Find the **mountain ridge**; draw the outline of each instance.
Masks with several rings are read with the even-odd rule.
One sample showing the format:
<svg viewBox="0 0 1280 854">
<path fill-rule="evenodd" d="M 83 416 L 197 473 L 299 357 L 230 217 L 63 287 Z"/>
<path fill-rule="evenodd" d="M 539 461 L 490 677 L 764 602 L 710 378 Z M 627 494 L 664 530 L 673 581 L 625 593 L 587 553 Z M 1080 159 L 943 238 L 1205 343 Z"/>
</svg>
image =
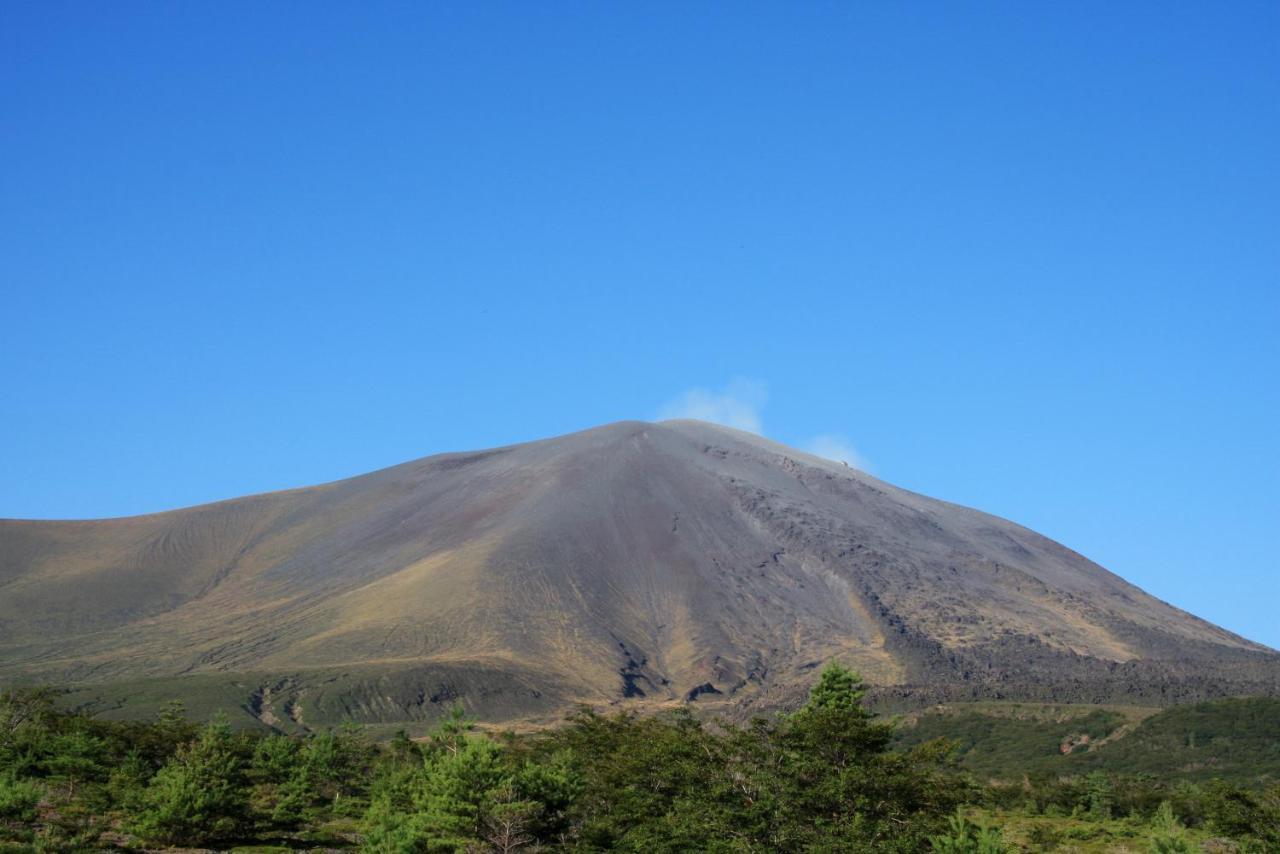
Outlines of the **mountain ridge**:
<svg viewBox="0 0 1280 854">
<path fill-rule="evenodd" d="M 75 684 L 218 673 L 294 681 L 297 694 L 316 695 L 315 673 L 351 682 L 351 697 L 397 697 L 375 716 L 418 716 L 460 696 L 483 716 L 492 707 L 499 717 L 587 702 L 700 702 L 744 708 L 788 703 L 815 663 L 836 657 L 858 668 L 885 697 L 926 700 L 1002 694 L 1054 700 L 1092 696 L 1169 700 L 1277 691 L 1280 655 L 1156 599 L 1066 547 L 1008 520 L 901 489 L 863 472 L 730 428 L 693 421 L 620 422 L 534 442 L 427 457 L 340 480 L 138 516 L 86 521 L 0 520 L 0 679 L 39 678 Z"/>
</svg>

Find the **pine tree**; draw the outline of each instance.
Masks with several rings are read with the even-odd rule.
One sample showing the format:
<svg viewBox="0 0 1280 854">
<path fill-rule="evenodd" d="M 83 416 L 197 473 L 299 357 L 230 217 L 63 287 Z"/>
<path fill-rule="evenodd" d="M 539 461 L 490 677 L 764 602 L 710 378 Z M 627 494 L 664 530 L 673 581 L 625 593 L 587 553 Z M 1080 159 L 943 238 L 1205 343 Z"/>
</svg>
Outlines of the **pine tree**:
<svg viewBox="0 0 1280 854">
<path fill-rule="evenodd" d="M 1114 801 L 1114 796 L 1109 779 L 1105 773 L 1096 771 L 1086 777 L 1088 807 L 1091 817 L 1097 820 L 1106 820 L 1111 818 Z"/>
<path fill-rule="evenodd" d="M 132 830 L 145 840 L 168 843 L 202 843 L 233 835 L 243 824 L 247 811 L 247 788 L 242 759 L 236 754 L 231 729 L 224 718 L 208 724 L 193 742 L 185 746 L 155 774 L 142 796 L 131 825 Z"/>
<path fill-rule="evenodd" d="M 42 764 L 51 777 L 65 781 L 68 797 L 74 798 L 79 784 L 105 776 L 103 762 L 107 747 L 102 740 L 91 735 L 80 726 L 68 732 L 61 733 L 50 739 L 47 749 L 49 754 Z"/>
<path fill-rule="evenodd" d="M 811 760 L 843 768 L 863 757 L 879 754 L 887 748 L 893 737 L 893 726 L 874 722 L 872 713 L 862 705 L 866 689 L 857 674 L 833 661 L 825 667 L 811 690 L 806 705 L 783 721 L 782 739 Z"/>
</svg>

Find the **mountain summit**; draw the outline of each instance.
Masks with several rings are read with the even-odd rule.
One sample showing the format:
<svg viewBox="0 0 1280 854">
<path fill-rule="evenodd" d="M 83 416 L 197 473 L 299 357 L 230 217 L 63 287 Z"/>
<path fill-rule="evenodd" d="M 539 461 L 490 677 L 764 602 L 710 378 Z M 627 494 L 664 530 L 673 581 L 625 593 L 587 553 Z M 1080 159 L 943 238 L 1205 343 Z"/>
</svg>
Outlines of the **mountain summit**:
<svg viewBox="0 0 1280 854">
<path fill-rule="evenodd" d="M 301 720 L 309 709 L 383 722 L 426 717 L 457 701 L 491 719 L 557 713 L 574 702 L 701 702 L 746 709 L 788 703 L 819 663 L 835 657 L 860 671 L 882 696 L 912 703 L 981 696 L 1101 702 L 1140 698 L 1164 703 L 1225 693 L 1276 693 L 1280 655 L 1159 601 L 1080 555 L 1013 522 L 899 489 L 856 470 L 739 431 L 695 421 L 621 422 L 557 438 L 479 452 L 438 455 L 339 482 L 138 517 L 96 521 L 0 521 L 0 682 L 22 677 L 72 684 L 200 676 L 229 679 L 256 715 Z"/>
</svg>

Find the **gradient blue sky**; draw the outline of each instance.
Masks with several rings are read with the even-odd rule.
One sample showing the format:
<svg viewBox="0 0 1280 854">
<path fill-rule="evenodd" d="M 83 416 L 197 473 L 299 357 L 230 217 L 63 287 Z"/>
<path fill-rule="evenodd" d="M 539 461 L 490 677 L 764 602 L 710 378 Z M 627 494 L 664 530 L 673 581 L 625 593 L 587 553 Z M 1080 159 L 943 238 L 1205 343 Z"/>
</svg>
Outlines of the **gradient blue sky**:
<svg viewBox="0 0 1280 854">
<path fill-rule="evenodd" d="M 745 424 L 786 443 L 850 448 L 885 480 L 1015 519 L 1064 542 L 1168 601 L 1280 648 L 1280 34 L 1280 4 L 1268 3 L 489 4 L 9 2 L 0 7 L 0 517 L 97 517 L 145 512 L 351 475 L 430 453 L 522 441 L 621 419 L 697 412 Z"/>
</svg>

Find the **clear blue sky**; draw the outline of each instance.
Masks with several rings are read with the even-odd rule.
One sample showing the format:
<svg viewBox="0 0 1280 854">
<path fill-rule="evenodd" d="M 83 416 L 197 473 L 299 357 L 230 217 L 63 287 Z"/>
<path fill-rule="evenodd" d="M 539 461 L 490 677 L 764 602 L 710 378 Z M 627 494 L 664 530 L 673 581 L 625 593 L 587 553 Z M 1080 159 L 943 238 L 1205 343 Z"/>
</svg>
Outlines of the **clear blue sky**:
<svg viewBox="0 0 1280 854">
<path fill-rule="evenodd" d="M 1012 518 L 1057 538 L 1165 599 L 1280 648 L 1280 4 L 1267 3 L 486 4 L 9 2 L 0 9 L 0 517 L 95 517 L 145 512 L 351 475 L 430 453 L 522 441 L 620 419 L 705 410 L 795 445 L 850 447 L 885 480 Z"/>
</svg>

